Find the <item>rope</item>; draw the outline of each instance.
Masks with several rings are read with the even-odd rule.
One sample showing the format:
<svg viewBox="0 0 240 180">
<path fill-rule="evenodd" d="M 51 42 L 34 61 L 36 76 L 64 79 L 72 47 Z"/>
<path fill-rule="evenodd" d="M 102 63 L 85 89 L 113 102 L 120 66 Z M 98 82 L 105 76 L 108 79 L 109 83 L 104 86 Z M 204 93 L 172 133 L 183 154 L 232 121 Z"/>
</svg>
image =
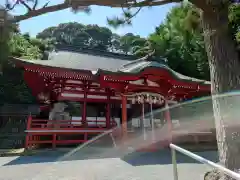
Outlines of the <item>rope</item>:
<svg viewBox="0 0 240 180">
<path fill-rule="evenodd" d="M 155 142 L 155 136 L 154 127 L 155 129 L 154 124 L 154 118 L 153 114 L 152 103 L 150 103 L 150 106 L 151 118 L 152 132 L 152 141 Z"/>
</svg>

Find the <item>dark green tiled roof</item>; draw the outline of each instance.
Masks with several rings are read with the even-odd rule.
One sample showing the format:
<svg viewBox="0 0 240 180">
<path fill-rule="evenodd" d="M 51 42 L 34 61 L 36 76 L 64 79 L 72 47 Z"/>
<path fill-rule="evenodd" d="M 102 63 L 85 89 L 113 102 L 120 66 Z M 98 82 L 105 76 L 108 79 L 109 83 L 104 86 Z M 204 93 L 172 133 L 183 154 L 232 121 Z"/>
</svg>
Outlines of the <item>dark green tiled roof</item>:
<svg viewBox="0 0 240 180">
<path fill-rule="evenodd" d="M 54 51 L 50 53 L 49 54 L 48 60 L 28 60 L 16 58 L 14 58 L 25 63 L 30 63 L 38 65 L 46 66 L 50 67 L 65 68 L 75 70 L 86 70 L 91 71 L 95 73 L 100 69 L 106 70 L 114 72 L 118 71 L 119 68 L 125 64 L 126 64 L 132 61 L 128 59 L 121 58 L 121 56 L 104 56 L 106 55 L 99 56 L 93 53 L 81 53 L 68 50 L 57 50 L 59 51 Z"/>
<path fill-rule="evenodd" d="M 167 70 L 173 77 L 180 80 L 184 80 L 202 83 L 203 84 L 210 84 L 210 82 L 189 77 L 181 74 L 173 70 L 167 66 L 166 62 L 163 58 L 157 59 L 153 59 L 149 57 L 144 57 L 136 60 L 135 56 L 112 53 L 92 50 L 86 49 L 80 49 L 76 50 L 69 48 L 61 48 L 57 50 L 50 53 L 48 60 L 26 60 L 15 58 L 20 61 L 27 63 L 32 63 L 37 65 L 41 65 L 50 67 L 65 68 L 75 70 L 86 70 L 90 71 L 94 74 L 98 74 L 102 72 L 109 73 L 121 73 L 136 74 L 141 72 L 147 68 L 158 68 Z"/>
<path fill-rule="evenodd" d="M 124 65 L 121 69 L 120 67 L 119 72 L 126 73 L 132 73 L 134 74 L 139 73 L 145 69 L 148 68 L 159 68 L 164 69 L 171 73 L 175 78 L 182 80 L 192 81 L 201 83 L 206 84 L 211 84 L 211 83 L 207 81 L 194 78 L 189 77 L 181 74 L 173 70 L 166 65 L 163 60 L 161 61 L 152 61 L 144 59 L 143 59 L 133 62 L 129 62 L 131 63 Z"/>
</svg>

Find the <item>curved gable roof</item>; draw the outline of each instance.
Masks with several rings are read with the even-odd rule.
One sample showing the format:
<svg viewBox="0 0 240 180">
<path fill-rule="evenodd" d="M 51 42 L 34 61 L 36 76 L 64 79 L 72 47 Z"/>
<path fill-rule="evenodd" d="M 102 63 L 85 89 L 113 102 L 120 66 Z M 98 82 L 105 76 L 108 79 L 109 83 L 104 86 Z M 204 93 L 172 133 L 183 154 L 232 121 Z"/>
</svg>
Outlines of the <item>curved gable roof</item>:
<svg viewBox="0 0 240 180">
<path fill-rule="evenodd" d="M 30 63 L 38 65 L 46 66 L 51 67 L 64 68 L 76 70 L 88 70 L 94 72 L 98 71 L 98 69 L 106 70 L 114 72 L 118 71 L 119 67 L 123 66 L 123 65 L 128 63 L 132 61 L 130 60 L 124 59 L 120 57 L 116 58 L 109 56 L 100 56 L 93 54 L 82 53 L 65 50 L 61 50 L 57 51 L 54 51 L 50 53 L 49 54 L 48 60 L 27 60 L 19 58 L 14 58 L 25 63 Z"/>
<path fill-rule="evenodd" d="M 147 56 L 136 60 L 135 56 L 106 52 L 89 49 L 81 49 L 75 50 L 77 49 L 66 47 L 68 48 L 60 48 L 54 51 L 49 53 L 48 60 L 26 60 L 18 58 L 13 58 L 20 61 L 26 63 L 30 63 L 43 66 L 54 67 L 73 70 L 85 70 L 90 71 L 94 74 L 98 74 L 104 71 L 110 73 L 123 73 L 136 74 L 141 72 L 147 68 L 158 68 L 167 70 L 173 77 L 180 80 L 185 80 L 205 84 L 210 85 L 210 82 L 190 77 L 181 74 L 173 70 L 167 66 L 166 62 L 163 58 L 155 60 Z"/>
<path fill-rule="evenodd" d="M 208 81 L 202 80 L 195 78 L 189 77 L 181 74 L 175 71 L 165 64 L 163 60 L 157 61 L 153 61 L 145 59 L 140 59 L 139 61 L 131 62 L 130 63 L 123 66 L 123 68 L 119 69 L 120 72 L 127 73 L 139 73 L 145 69 L 148 68 L 161 68 L 166 70 L 171 73 L 174 77 L 180 80 L 184 80 L 196 82 L 206 84 L 212 84 Z"/>
</svg>

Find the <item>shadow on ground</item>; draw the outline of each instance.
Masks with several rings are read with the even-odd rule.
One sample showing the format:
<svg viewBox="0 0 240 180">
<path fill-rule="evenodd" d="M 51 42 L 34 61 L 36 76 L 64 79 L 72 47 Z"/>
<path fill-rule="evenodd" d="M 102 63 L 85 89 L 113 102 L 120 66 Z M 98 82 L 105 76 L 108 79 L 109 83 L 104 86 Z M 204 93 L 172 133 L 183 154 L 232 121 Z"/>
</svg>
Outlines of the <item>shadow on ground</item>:
<svg viewBox="0 0 240 180">
<path fill-rule="evenodd" d="M 171 155 L 170 150 L 166 149 L 155 152 L 150 152 L 146 153 L 140 152 L 124 152 L 121 150 L 110 147 L 95 147 L 91 146 L 91 147 L 81 149 L 73 153 L 70 153 L 72 149 L 65 150 L 59 149 L 61 150 L 47 150 L 40 152 L 35 155 L 31 156 L 21 156 L 3 165 L 5 166 L 14 165 L 26 164 L 39 163 L 48 163 L 60 161 L 66 161 L 85 160 L 93 159 L 116 158 L 120 158 L 124 161 L 133 166 L 149 165 L 166 164 L 172 164 Z M 218 157 L 216 151 L 208 151 L 204 152 L 196 152 L 201 156 L 207 159 L 212 161 L 217 162 Z M 199 163 L 194 160 L 184 155 L 177 153 L 177 159 L 178 163 Z"/>
<path fill-rule="evenodd" d="M 168 149 L 163 149 L 165 150 L 160 150 L 156 152 L 151 152 L 143 153 L 138 152 L 126 155 L 121 159 L 133 166 L 151 165 L 162 164 L 172 164 L 171 153 L 172 152 Z M 211 161 L 216 162 L 218 161 L 218 156 L 216 151 L 207 151 L 203 152 L 194 152 L 197 154 Z M 203 164 L 201 163 L 200 163 L 191 158 L 179 153 L 177 153 L 177 162 L 180 163 L 192 163 Z"/>
<path fill-rule="evenodd" d="M 67 161 L 82 160 L 95 159 L 114 158 L 118 157 L 119 159 L 120 155 L 119 152 L 115 151 L 111 148 L 102 148 L 94 147 L 96 148 L 90 147 L 92 148 L 85 148 L 77 151 L 73 153 L 71 153 L 73 149 L 69 149 L 61 150 L 63 149 L 49 150 L 44 150 L 40 151 L 34 155 L 28 156 L 20 156 L 13 160 L 5 164 L 4 165 L 4 166 L 15 165 L 25 164 L 38 163 L 48 163 L 60 161 Z"/>
</svg>

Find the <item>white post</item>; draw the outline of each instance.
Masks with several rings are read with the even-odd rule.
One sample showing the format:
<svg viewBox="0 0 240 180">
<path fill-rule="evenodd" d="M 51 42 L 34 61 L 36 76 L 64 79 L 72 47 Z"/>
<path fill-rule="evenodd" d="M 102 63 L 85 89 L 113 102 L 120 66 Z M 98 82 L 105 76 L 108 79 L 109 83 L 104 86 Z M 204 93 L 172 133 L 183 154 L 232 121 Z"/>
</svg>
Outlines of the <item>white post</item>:
<svg viewBox="0 0 240 180">
<path fill-rule="evenodd" d="M 176 153 L 175 149 L 171 148 L 172 160 L 173 168 L 173 172 L 174 180 L 178 180 L 178 176 L 177 165 Z"/>
<path fill-rule="evenodd" d="M 233 179 L 237 179 L 240 180 L 240 174 L 224 167 L 219 164 L 217 164 L 198 155 L 191 152 L 176 145 L 172 144 L 170 144 L 170 148 L 172 149 L 172 160 L 174 168 L 174 180 L 176 180 L 178 179 L 177 172 L 177 166 L 176 155 L 176 151 L 177 151 L 191 158 L 196 160 L 197 161 L 210 166 L 220 171 L 233 178 Z"/>
<path fill-rule="evenodd" d="M 117 146 L 114 138 L 112 133 L 111 131 L 110 136 L 111 137 L 113 144 L 114 148 L 118 147 Z"/>
</svg>

